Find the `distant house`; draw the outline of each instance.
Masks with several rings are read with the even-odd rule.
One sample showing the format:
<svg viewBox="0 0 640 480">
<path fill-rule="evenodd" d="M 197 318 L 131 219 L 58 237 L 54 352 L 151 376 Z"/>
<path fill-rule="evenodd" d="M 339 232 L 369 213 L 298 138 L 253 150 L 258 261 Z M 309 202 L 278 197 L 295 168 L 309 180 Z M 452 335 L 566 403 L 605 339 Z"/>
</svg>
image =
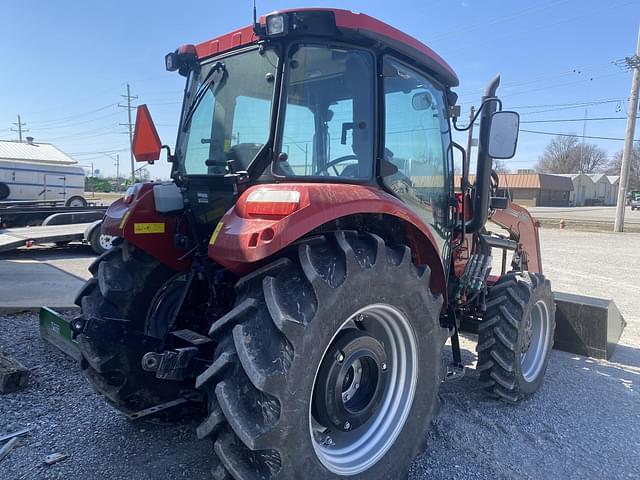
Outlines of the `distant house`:
<svg viewBox="0 0 640 480">
<path fill-rule="evenodd" d="M 574 206 L 583 206 L 588 198 L 589 199 L 595 198 L 595 185 L 592 179 L 586 174 L 557 174 L 555 175 L 571 179 L 573 186 L 573 191 L 570 195 L 570 204 Z"/>
<path fill-rule="evenodd" d="M 595 195 L 593 204 L 606 205 L 610 197 L 610 193 L 611 185 L 609 180 L 606 175 L 602 174 L 587 174 L 592 180 L 595 186 Z"/>
<path fill-rule="evenodd" d="M 611 185 L 611 191 L 610 189 L 611 194 L 608 200 L 607 205 L 615 206 L 617 203 L 617 198 L 619 187 L 620 181 L 620 176 L 614 175 L 608 175 L 607 178 Z"/>
<path fill-rule="evenodd" d="M 575 173 L 573 174 L 553 174 L 553 176 L 562 177 L 571 179 L 573 186 L 573 191 L 570 197 L 571 205 L 576 206 L 605 205 L 615 205 L 617 198 L 617 192 L 619 184 L 619 176 L 609 176 L 602 174 L 591 174 Z"/>
<path fill-rule="evenodd" d="M 524 174 L 499 174 L 499 195 L 508 195 L 514 202 L 523 206 L 547 206 L 562 207 L 570 205 L 570 197 L 574 187 L 571 178 L 555 175 L 536 173 L 528 173 Z M 456 179 L 456 187 L 460 184 L 459 176 Z M 472 184 L 475 180 L 474 176 L 469 177 Z"/>
</svg>

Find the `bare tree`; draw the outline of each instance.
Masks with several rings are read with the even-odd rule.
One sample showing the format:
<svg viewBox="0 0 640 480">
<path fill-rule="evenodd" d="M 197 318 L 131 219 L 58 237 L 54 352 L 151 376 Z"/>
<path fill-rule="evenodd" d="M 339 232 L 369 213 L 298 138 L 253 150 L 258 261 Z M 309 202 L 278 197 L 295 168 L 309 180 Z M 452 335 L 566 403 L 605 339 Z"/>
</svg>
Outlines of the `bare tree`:
<svg viewBox="0 0 640 480">
<path fill-rule="evenodd" d="M 500 174 L 506 174 L 510 173 L 510 169 L 506 166 L 506 162 L 502 160 L 494 159 L 493 162 L 493 170 Z"/>
<path fill-rule="evenodd" d="M 581 144 L 576 147 L 576 153 L 578 157 L 578 164 L 577 173 L 596 173 L 604 171 L 607 166 L 607 155 L 606 151 L 594 144 Z"/>
<path fill-rule="evenodd" d="M 628 190 L 636 190 L 640 189 L 640 145 L 633 148 L 631 157 L 629 175 Z M 608 166 L 606 173 L 610 175 L 620 175 L 622 156 L 622 151 L 618 151 Z"/>
<path fill-rule="evenodd" d="M 604 171 L 607 166 L 607 155 L 605 151 L 596 145 L 583 143 L 579 143 L 577 137 L 573 136 L 556 136 L 549 144 L 540 158 L 536 166 L 536 170 L 543 173 L 595 173 Z"/>
<path fill-rule="evenodd" d="M 544 152 L 535 167 L 538 172 L 545 173 L 572 173 L 578 170 L 578 158 L 576 151 L 578 144 L 578 139 L 574 136 L 557 136 L 548 144 Z"/>
</svg>

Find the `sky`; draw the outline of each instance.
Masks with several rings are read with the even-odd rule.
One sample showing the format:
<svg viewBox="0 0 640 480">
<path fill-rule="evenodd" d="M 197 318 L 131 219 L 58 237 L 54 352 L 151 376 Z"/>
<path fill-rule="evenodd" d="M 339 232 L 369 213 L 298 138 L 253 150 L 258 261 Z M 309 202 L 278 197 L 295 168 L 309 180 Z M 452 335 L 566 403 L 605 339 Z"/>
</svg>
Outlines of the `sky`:
<svg viewBox="0 0 640 480">
<path fill-rule="evenodd" d="M 2 10 L 4 20 L 0 35 L 0 59 L 4 64 L 0 78 L 0 139 L 18 139 L 15 130 L 18 114 L 35 142 L 51 142 L 86 166 L 109 176 L 116 173 L 115 158 L 119 155 L 121 172 L 130 171 L 127 128 L 127 110 L 117 106 L 125 102 L 126 84 L 130 85 L 135 104 L 147 103 L 164 144 L 174 145 L 185 78 L 164 69 L 164 55 L 185 43 L 199 43 L 251 23 L 252 1 L 243 0 L 233 2 L 144 0 L 140 1 L 4 0 Z M 344 8 L 369 14 L 417 38 L 440 54 L 457 72 L 461 84 L 456 90 L 465 120 L 470 107 L 478 104 L 485 86 L 496 73 L 501 73 L 502 85 L 498 91 L 505 109 L 521 112 L 521 130 L 517 156 L 505 162 L 509 169 L 532 168 L 555 133 L 573 134 L 610 139 L 585 138 L 585 142 L 598 144 L 611 157 L 623 147 L 631 74 L 612 63 L 634 53 L 640 20 L 640 0 L 508 0 L 478 0 L 368 1 L 360 8 L 349 2 L 316 0 L 307 6 Z M 303 4 L 257 0 L 258 14 Z M 163 159 L 150 168 L 151 178 L 168 178 L 169 166 Z M 453 138 L 465 145 L 465 135 L 458 134 Z"/>
</svg>

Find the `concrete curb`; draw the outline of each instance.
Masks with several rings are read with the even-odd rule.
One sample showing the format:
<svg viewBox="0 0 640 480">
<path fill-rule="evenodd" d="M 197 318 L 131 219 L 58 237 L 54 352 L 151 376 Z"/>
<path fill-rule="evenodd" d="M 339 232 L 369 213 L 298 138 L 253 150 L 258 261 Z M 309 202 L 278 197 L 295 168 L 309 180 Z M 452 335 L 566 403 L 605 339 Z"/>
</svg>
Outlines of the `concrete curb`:
<svg viewBox="0 0 640 480">
<path fill-rule="evenodd" d="M 565 220 L 565 229 L 567 230 L 595 232 L 613 233 L 613 222 L 599 221 L 571 220 Z M 542 228 L 559 229 L 560 219 L 556 218 L 542 217 L 534 217 L 535 220 L 539 221 Z M 634 223 L 625 223 L 624 232 L 627 233 L 640 233 L 640 224 Z"/>
</svg>

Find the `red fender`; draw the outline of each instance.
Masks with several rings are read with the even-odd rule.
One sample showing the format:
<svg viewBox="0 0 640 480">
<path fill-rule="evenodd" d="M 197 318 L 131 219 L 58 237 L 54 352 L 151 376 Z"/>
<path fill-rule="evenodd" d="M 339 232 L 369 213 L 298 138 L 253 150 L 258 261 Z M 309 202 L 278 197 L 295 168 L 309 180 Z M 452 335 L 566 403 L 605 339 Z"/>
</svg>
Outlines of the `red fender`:
<svg viewBox="0 0 640 480">
<path fill-rule="evenodd" d="M 186 233 L 185 221 L 181 221 L 182 215 L 174 215 L 162 214 L 156 211 L 153 190 L 153 183 L 149 182 L 141 185 L 135 196 L 130 203 L 125 203 L 124 198 L 117 199 L 108 209 L 103 220 L 102 231 L 107 234 L 121 237 L 173 269 L 180 271 L 189 271 L 191 267 L 191 261 L 189 256 L 184 256 L 186 252 L 174 246 L 174 236 L 177 232 Z"/>
<path fill-rule="evenodd" d="M 518 242 L 519 248 L 526 252 L 528 261 L 528 271 L 534 272 L 542 274 L 542 263 L 538 230 L 538 223 L 527 209 L 510 201 L 509 200 L 507 208 L 495 211 L 490 215 L 489 219 L 509 232 L 512 239 Z"/>
<path fill-rule="evenodd" d="M 431 287 L 433 291 L 441 293 L 446 297 L 446 279 L 440 251 L 429 227 L 401 201 L 378 188 L 346 184 L 285 183 L 254 186 L 246 190 L 239 198 L 234 207 L 227 212 L 218 224 L 211 238 L 208 250 L 209 256 L 219 264 L 238 275 L 245 274 L 258 267 L 257 262 L 268 258 L 313 230 L 334 220 L 356 214 L 388 214 L 404 220 L 407 227 L 407 234 L 417 263 L 430 265 L 431 271 Z M 262 192 L 285 191 L 298 192 L 297 209 L 291 213 L 277 215 L 251 212 L 247 200 L 250 195 L 258 191 Z"/>
</svg>

